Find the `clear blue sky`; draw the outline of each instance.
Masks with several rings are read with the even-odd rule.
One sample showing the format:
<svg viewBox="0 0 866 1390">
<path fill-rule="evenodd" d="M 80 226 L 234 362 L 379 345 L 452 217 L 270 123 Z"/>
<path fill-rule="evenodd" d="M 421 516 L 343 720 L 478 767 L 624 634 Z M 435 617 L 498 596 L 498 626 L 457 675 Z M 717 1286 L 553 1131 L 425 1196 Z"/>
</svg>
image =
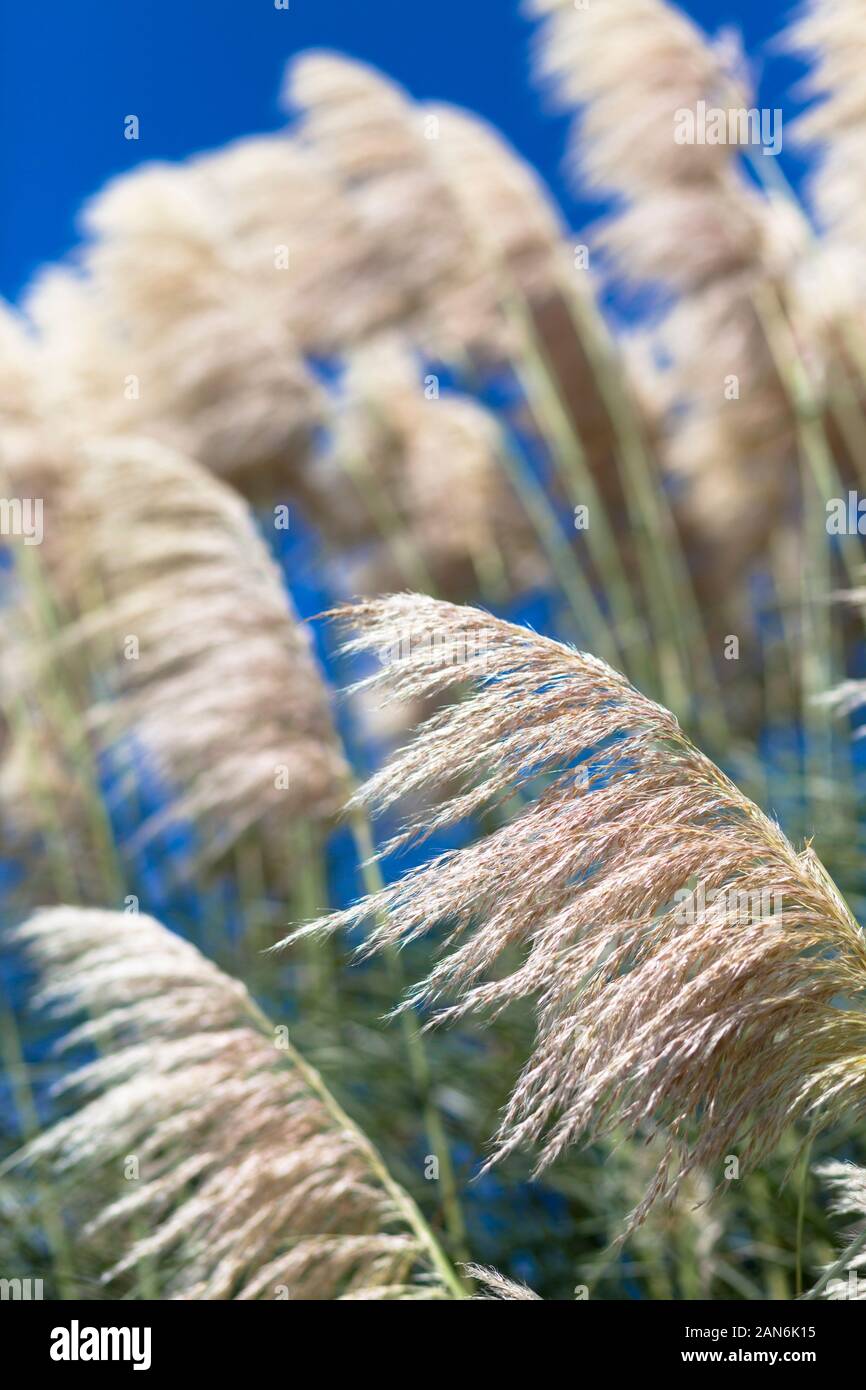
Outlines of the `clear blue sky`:
<svg viewBox="0 0 866 1390">
<path fill-rule="evenodd" d="M 0 294 L 14 300 L 40 263 L 60 257 L 74 245 L 76 209 L 109 176 L 150 158 L 176 159 L 242 135 L 281 126 L 277 97 L 283 65 L 292 54 L 311 46 L 335 48 L 376 64 L 403 82 L 416 97 L 464 103 L 494 121 L 548 179 L 576 228 L 588 214 L 569 195 L 559 174 L 566 121 L 552 115 L 529 82 L 529 41 L 533 26 L 520 13 L 519 0 L 292 0 L 288 11 L 275 9 L 273 0 L 0 0 Z M 768 36 L 779 29 L 790 7 L 781 0 L 687 0 L 683 7 L 711 31 L 734 25 L 762 66 L 760 98 L 763 105 L 780 105 L 799 68 L 762 50 Z M 138 143 L 123 138 L 123 117 L 133 112 L 141 118 Z"/>
</svg>

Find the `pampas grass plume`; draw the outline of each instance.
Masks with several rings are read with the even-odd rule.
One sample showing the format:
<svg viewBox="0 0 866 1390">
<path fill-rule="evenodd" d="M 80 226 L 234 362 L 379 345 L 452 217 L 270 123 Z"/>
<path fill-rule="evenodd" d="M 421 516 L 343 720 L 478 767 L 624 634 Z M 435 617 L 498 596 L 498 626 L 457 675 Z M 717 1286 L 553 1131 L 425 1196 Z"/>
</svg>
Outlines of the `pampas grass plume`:
<svg viewBox="0 0 866 1390">
<path fill-rule="evenodd" d="M 866 944 L 852 915 L 810 847 L 799 851 L 684 735 L 675 718 L 598 659 L 478 611 L 407 594 L 363 603 L 337 613 L 353 631 L 348 651 L 379 653 L 385 664 L 368 681 L 390 697 L 410 700 L 463 687 L 468 696 L 435 714 L 357 795 L 366 806 L 384 811 L 409 794 L 445 798 L 404 825 L 389 850 L 521 795 L 527 803 L 501 826 L 465 848 L 442 854 L 367 899 L 298 930 L 294 937 L 367 925 L 366 953 L 442 931 L 441 958 L 405 999 L 442 1022 L 478 1013 L 494 1018 L 513 1001 L 532 1000 L 536 1024 L 535 1046 L 512 1090 L 495 1142 L 494 1160 L 525 1144 L 536 1150 L 540 1171 L 576 1142 L 609 1134 L 616 1127 L 667 1134 L 667 1149 L 635 1221 L 699 1165 L 712 1174 L 732 1151 L 749 1170 L 771 1151 L 788 1125 L 803 1115 L 814 1124 L 859 1110 L 866 1101 Z"/>
<path fill-rule="evenodd" d="M 102 1191 L 125 1156 L 136 1155 L 141 1175 L 125 1194 L 97 1209 L 82 1240 L 111 1231 L 118 1258 L 103 1274 L 110 1286 L 144 1260 L 162 1260 L 168 1296 L 177 1299 L 231 1299 L 436 1298 L 450 1293 L 433 1258 L 443 1261 L 409 1197 L 389 1178 L 377 1153 L 330 1097 L 319 1077 L 269 1025 L 242 986 L 153 919 L 143 916 L 67 907 L 39 912 L 13 934 L 42 972 L 43 986 L 36 1002 L 67 1023 L 84 1012 L 88 1020 L 66 1031 L 63 1050 L 96 1044 L 101 1054 L 64 1078 L 62 1090 L 77 1106 L 30 1144 L 18 1161 L 51 1163 L 56 1172 L 92 1190 L 98 1172 Z"/>
</svg>

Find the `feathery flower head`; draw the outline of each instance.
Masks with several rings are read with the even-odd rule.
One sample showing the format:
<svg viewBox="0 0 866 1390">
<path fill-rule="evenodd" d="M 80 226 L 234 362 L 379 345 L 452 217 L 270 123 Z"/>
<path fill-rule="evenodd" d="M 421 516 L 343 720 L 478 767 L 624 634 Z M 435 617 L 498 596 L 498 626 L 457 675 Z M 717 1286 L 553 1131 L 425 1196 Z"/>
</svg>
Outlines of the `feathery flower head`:
<svg viewBox="0 0 866 1390">
<path fill-rule="evenodd" d="M 866 131 L 866 104 L 862 80 L 863 56 L 866 45 L 866 12 L 860 0 L 806 0 L 786 36 L 786 47 L 811 63 L 811 71 L 802 86 L 807 94 L 818 99 L 796 122 L 796 132 L 801 144 L 818 148 L 821 158 L 818 170 L 811 181 L 818 212 L 837 240 L 843 241 L 860 250 L 866 231 L 866 169 L 862 146 Z"/>
<path fill-rule="evenodd" d="M 66 1033 L 62 1049 L 96 1044 L 99 1058 L 78 1067 L 61 1085 L 77 1099 L 77 1108 L 40 1135 L 21 1155 L 29 1161 L 47 1161 L 94 1189 L 94 1172 L 112 1173 L 134 1155 L 140 1179 L 96 1214 L 81 1239 L 110 1230 L 124 1252 L 103 1276 L 109 1284 L 146 1259 L 163 1259 L 169 1296 L 176 1299 L 359 1298 L 435 1298 L 449 1295 L 422 1236 L 415 1204 L 389 1177 L 376 1151 L 335 1104 L 320 1078 L 292 1049 L 284 1030 L 270 1028 L 241 984 L 225 974 L 190 945 L 147 916 L 66 907 L 40 912 L 12 934 L 41 968 L 44 984 L 35 1002 L 65 1021 L 86 1012 L 87 1020 Z"/>
<path fill-rule="evenodd" d="M 206 466 L 249 490 L 262 489 L 262 475 L 292 484 L 307 456 L 312 435 L 322 418 L 325 400 L 302 358 L 285 308 L 290 272 L 279 256 L 291 257 L 287 230 L 275 241 L 274 228 L 249 186 L 221 186 L 213 167 L 253 164 L 251 184 L 262 178 L 259 143 L 294 170 L 289 142 L 250 142 L 187 165 L 148 165 L 109 184 L 87 209 L 85 223 L 92 236 L 84 257 L 89 274 L 78 290 L 79 303 L 53 292 L 37 292 L 32 306 L 66 397 L 74 410 L 84 375 L 95 373 L 97 388 L 85 392 L 86 405 L 111 412 L 90 422 L 90 434 L 116 430 L 148 434 L 195 457 Z M 83 355 L 79 339 L 86 330 Z"/>
<path fill-rule="evenodd" d="M 561 105 L 586 107 L 573 134 L 569 156 L 572 168 L 593 187 L 610 191 L 612 175 L 615 189 L 629 192 L 663 183 L 700 181 L 730 157 L 720 144 L 676 144 L 673 138 L 677 111 L 696 109 L 699 101 L 724 110 L 750 106 L 740 51 L 728 34 L 712 44 L 684 13 L 662 0 L 595 0 L 583 8 L 568 0 L 527 0 L 527 13 L 542 20 L 537 43 L 537 68 L 540 78 L 551 85 Z"/>
<path fill-rule="evenodd" d="M 56 470 L 54 460 L 54 440 L 47 427 L 44 403 L 46 376 L 39 349 L 22 317 L 0 300 L 0 477 L 3 487 L 33 496 L 56 485 Z"/>
<path fill-rule="evenodd" d="M 447 357 L 468 350 L 501 358 L 506 340 L 500 309 L 502 278 L 487 246 L 479 243 L 477 231 L 478 212 L 467 222 L 442 137 L 440 111 L 417 106 L 398 86 L 373 68 L 337 54 L 310 52 L 295 60 L 288 70 L 285 91 L 286 108 L 299 113 L 297 139 L 338 183 L 344 200 L 358 220 L 362 239 L 377 252 L 366 264 L 366 273 L 384 306 L 391 306 L 391 322 L 381 318 L 377 329 L 398 325 L 433 353 Z"/>
<path fill-rule="evenodd" d="M 473 1280 L 480 1291 L 473 1296 L 473 1301 L 541 1301 L 539 1296 L 525 1284 L 510 1280 L 494 1269 L 474 1264 L 466 1266 L 465 1274 Z"/>
<path fill-rule="evenodd" d="M 435 121 L 436 138 L 430 141 L 431 154 L 454 197 L 471 238 L 494 269 L 501 268 L 529 298 L 543 298 L 557 290 L 565 246 L 565 232 L 560 215 L 536 171 L 510 148 L 496 129 L 474 114 L 452 106 L 432 104 L 422 107 L 422 115 Z"/>
<path fill-rule="evenodd" d="M 752 101 L 740 51 L 729 35 L 712 43 L 688 17 L 663 0 L 596 0 L 584 9 L 564 0 L 530 0 L 529 11 L 543 20 L 538 39 L 539 70 L 565 105 L 579 106 L 570 153 L 571 166 L 586 185 L 619 195 L 621 205 L 599 230 L 598 241 L 612 270 L 631 286 L 663 288 L 675 303 L 656 334 L 671 382 L 667 393 L 676 405 L 660 447 L 667 466 L 688 481 L 681 507 L 691 526 L 715 544 L 729 568 L 746 563 L 761 546 L 771 519 L 789 499 L 792 458 L 792 411 L 756 314 L 755 291 L 789 274 L 806 237 L 803 225 L 792 238 L 787 218 L 745 178 L 739 162 L 743 146 L 754 138 Z M 700 114 L 723 121 L 725 140 L 709 139 L 696 127 Z M 723 391 L 727 375 L 741 383 L 742 397 L 733 411 Z M 707 342 L 725 371 L 708 370 Z M 754 500 L 755 478 L 761 491 L 760 502 Z"/>
<path fill-rule="evenodd" d="M 824 1181 L 832 1197 L 830 1210 L 835 1214 L 856 1217 L 857 1221 L 848 1246 L 839 1261 L 824 1273 L 821 1291 L 824 1297 L 831 1300 L 861 1301 L 866 1300 L 866 1272 L 866 1169 L 846 1162 L 829 1162 L 816 1166 L 814 1172 Z M 831 1275 L 834 1268 L 839 1270 L 839 1276 Z"/>
<path fill-rule="evenodd" d="M 38 349 L 28 334 L 26 326 L 12 307 L 0 301 L 0 389 L 0 419 L 5 430 L 12 421 L 34 422 L 40 416 Z"/>
<path fill-rule="evenodd" d="M 398 86 L 373 68 L 336 54 L 311 52 L 300 56 L 288 70 L 285 93 L 286 105 L 302 114 L 297 138 L 310 149 L 339 184 L 367 234 L 373 234 L 384 255 L 381 267 L 386 289 L 390 280 L 403 294 L 402 316 L 408 321 L 424 307 L 430 294 L 449 283 L 459 270 L 462 241 L 461 231 L 427 158 L 421 115 Z"/>
<path fill-rule="evenodd" d="M 329 354 L 374 332 L 398 315 L 403 301 L 383 277 L 384 257 L 373 228 L 365 228 L 334 171 L 311 144 L 285 135 L 244 139 L 196 160 L 192 166 L 213 206 L 220 209 L 232 272 L 243 277 L 257 301 L 257 315 L 275 331 L 287 332 L 303 352 Z"/>
<path fill-rule="evenodd" d="M 514 584 L 528 583 L 538 576 L 540 564 L 531 533 L 500 466 L 501 430 L 494 416 L 471 397 L 454 392 L 429 394 L 422 379 L 420 362 L 403 337 L 381 334 L 346 356 L 340 398 L 335 412 L 331 452 L 334 460 L 356 460 L 371 482 L 392 500 L 416 556 L 424 563 L 438 589 L 457 597 L 476 589 L 478 576 L 471 566 L 499 546 Z M 371 551 L 368 547 L 353 578 L 353 588 L 368 591 L 398 587 L 406 578 L 392 549 L 380 545 Z"/>
<path fill-rule="evenodd" d="M 90 719 L 102 738 L 131 736 L 142 742 L 178 796 L 170 811 L 204 823 L 209 857 L 261 818 L 328 819 L 341 803 L 348 774 L 332 724 L 326 691 L 309 640 L 244 501 L 194 462 L 147 440 L 127 438 L 91 443 L 76 489 L 78 524 L 87 535 L 88 553 L 81 570 L 98 578 L 105 600 L 65 635 L 68 643 L 87 642 L 97 655 L 107 644 L 116 654 L 105 674 L 110 698 L 93 710 Z M 135 638 L 134 660 L 124 649 Z"/>
<path fill-rule="evenodd" d="M 357 631 L 346 649 L 383 653 L 382 669 L 369 681 L 400 701 L 469 686 L 468 697 L 438 712 L 357 795 L 374 809 L 386 809 L 402 797 L 460 784 L 457 792 L 408 823 L 389 849 L 524 793 L 530 800 L 508 823 L 465 848 L 441 855 L 349 909 L 299 929 L 295 936 L 369 924 L 366 952 L 443 929 L 442 958 L 405 1000 L 450 1020 L 480 1011 L 493 1016 L 517 999 L 534 1000 L 537 1041 L 504 1112 L 494 1158 L 526 1143 L 538 1147 L 541 1169 L 576 1141 L 609 1133 L 620 1122 L 632 1130 L 663 1127 L 668 1149 L 636 1220 L 699 1164 L 711 1171 L 732 1151 L 745 1166 L 757 1163 L 798 1115 L 832 1117 L 866 1102 L 866 946 L 858 926 L 810 847 L 801 852 L 685 736 L 675 718 L 599 660 L 478 611 L 408 594 L 358 604 L 339 615 Z"/>
</svg>

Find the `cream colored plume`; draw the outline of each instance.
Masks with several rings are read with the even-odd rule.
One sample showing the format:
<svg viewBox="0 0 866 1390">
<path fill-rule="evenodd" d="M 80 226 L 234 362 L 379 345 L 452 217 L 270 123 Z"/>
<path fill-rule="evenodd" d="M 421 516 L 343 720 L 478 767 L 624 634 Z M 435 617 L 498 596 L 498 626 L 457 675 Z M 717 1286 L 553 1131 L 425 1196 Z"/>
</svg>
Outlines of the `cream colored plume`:
<svg viewBox="0 0 866 1390">
<path fill-rule="evenodd" d="M 506 341 L 500 311 L 502 288 L 499 270 L 467 226 L 444 167 L 437 113 L 415 105 L 397 85 L 373 68 L 332 52 L 305 53 L 288 68 L 285 91 L 287 109 L 300 113 L 297 137 L 340 185 L 343 196 L 360 225 L 362 235 L 375 249 L 375 259 L 367 268 L 383 304 L 393 305 L 392 324 L 408 331 L 429 350 L 447 356 L 469 350 L 501 356 Z"/>
<path fill-rule="evenodd" d="M 510 1280 L 494 1269 L 474 1264 L 466 1267 L 466 1275 L 472 1279 L 481 1291 L 473 1296 L 473 1301 L 541 1301 L 538 1295 L 524 1284 Z"/>
<path fill-rule="evenodd" d="M 833 233 L 861 253 L 866 233 L 866 166 L 862 152 L 866 135 L 866 97 L 863 84 L 863 70 L 866 59 L 866 11 L 861 0 L 805 0 L 798 18 L 786 35 L 786 46 L 811 63 L 810 72 L 804 85 L 811 96 L 819 100 L 795 123 L 798 140 L 820 152 L 820 165 L 811 182 L 818 211 Z"/>
<path fill-rule="evenodd" d="M 323 396 L 302 359 L 285 306 L 293 263 L 289 232 L 279 233 L 255 199 L 256 184 L 266 184 L 272 163 L 292 165 L 289 142 L 250 141 L 188 166 L 148 165 L 111 183 L 85 211 L 91 239 L 82 252 L 87 275 L 53 271 L 34 287 L 27 306 L 40 330 L 51 404 L 74 422 L 80 435 L 128 432 L 147 434 L 195 456 L 203 464 L 248 491 L 265 490 L 269 483 L 295 485 L 324 409 Z M 247 181 L 236 193 L 231 186 L 238 164 L 247 170 Z M 229 169 L 222 187 L 211 166 L 222 161 Z"/>
<path fill-rule="evenodd" d="M 452 194 L 473 246 L 496 275 L 503 312 L 503 324 L 497 340 L 503 353 L 522 368 L 539 354 L 551 376 L 558 401 L 572 418 L 572 426 L 603 500 L 613 515 L 625 510 L 617 472 L 618 439 L 610 401 L 601 388 L 599 362 L 608 356 L 634 405 L 644 406 L 654 387 L 645 372 L 640 380 L 632 370 L 633 355 L 618 351 L 602 325 L 595 299 L 596 283 L 589 265 L 574 258 L 585 250 L 582 242 L 568 248 L 563 219 L 534 169 L 519 157 L 492 126 L 470 113 L 450 106 L 424 106 L 425 119 L 436 123 L 429 148 L 439 174 Z M 544 433 L 544 419 L 536 403 L 534 426 Z M 491 352 L 492 338 L 484 346 Z"/>
<path fill-rule="evenodd" d="M 243 987 L 151 917 L 65 907 L 39 913 L 12 934 L 38 965 L 44 982 L 35 1002 L 66 1022 L 84 1014 L 88 1020 L 66 1031 L 62 1048 L 96 1044 L 100 1057 L 77 1068 L 61 1085 L 76 1107 L 26 1147 L 20 1159 L 48 1164 L 99 1200 L 99 1194 L 121 1190 L 120 1175 L 129 1177 L 126 1194 L 108 1199 L 76 1241 L 85 1251 L 92 1236 L 111 1232 L 116 1259 L 103 1278 L 111 1286 L 143 1261 L 158 1259 L 169 1298 L 194 1300 L 239 1299 L 442 1298 L 460 1288 L 412 1200 L 390 1177 L 378 1153 L 334 1101 L 318 1074 L 295 1052 L 286 1029 L 272 1027 Z M 136 1176 L 129 1179 L 130 1158 L 136 1160 Z"/>
<path fill-rule="evenodd" d="M 197 160 L 192 167 L 212 205 L 223 212 L 225 237 L 233 269 L 260 292 L 257 310 L 263 321 L 292 339 L 303 352 L 329 354 L 388 323 L 398 306 L 385 295 L 377 272 L 381 252 L 369 230 L 363 227 L 336 178 L 314 151 L 285 136 L 243 139 Z"/>
<path fill-rule="evenodd" d="M 342 184 L 343 196 L 385 256 L 381 298 L 390 302 L 394 285 L 403 301 L 392 323 L 430 355 L 478 363 L 543 357 L 553 375 L 557 394 L 570 412 L 601 489 L 609 488 L 612 426 L 585 351 L 578 339 L 570 300 L 592 295 L 587 269 L 576 273 L 567 250 L 561 217 L 534 172 L 489 125 L 469 112 L 438 104 L 415 105 L 403 91 L 375 70 L 332 53 L 303 54 L 288 71 L 288 107 L 301 111 L 297 137 Z"/>
<path fill-rule="evenodd" d="M 453 194 L 470 237 L 488 264 L 499 269 L 528 298 L 544 298 L 560 289 L 566 254 L 565 231 L 559 212 L 535 170 L 511 149 L 498 131 L 482 119 L 457 107 L 433 104 L 420 108 L 432 134 L 428 148 L 442 179 Z"/>
<path fill-rule="evenodd" d="M 123 339 L 115 323 L 101 307 L 88 279 L 78 271 L 52 266 L 40 272 L 26 297 L 26 310 L 34 329 L 42 386 L 40 405 L 43 420 L 68 440 L 77 442 L 89 435 L 129 430 L 131 420 L 143 418 L 140 404 L 130 397 L 130 386 L 136 379 Z"/>
<path fill-rule="evenodd" d="M 401 522 L 399 544 L 367 546 L 352 574 L 351 588 L 365 592 L 400 589 L 413 579 L 413 565 L 420 564 L 440 591 L 458 597 L 477 592 L 480 569 L 491 554 L 500 553 L 512 584 L 519 588 L 539 579 L 542 569 L 534 539 L 500 462 L 501 433 L 497 420 L 471 397 L 452 392 L 431 391 L 421 363 L 404 339 L 392 334 L 373 339 L 347 356 L 340 394 L 334 413 L 330 459 L 345 476 L 354 477 L 374 507 L 385 500 Z M 367 523 L 362 536 L 369 541 L 372 520 L 366 507 Z"/>
<path fill-rule="evenodd" d="M 31 657 L 27 647 L 34 607 L 16 566 L 36 563 L 35 555 L 56 559 L 64 551 L 61 500 L 64 489 L 66 453 L 56 433 L 46 426 L 43 396 L 46 381 L 37 347 L 22 318 L 0 301 L 0 492 L 10 504 L 19 503 L 35 538 L 33 527 L 39 514 L 40 545 L 31 547 L 25 537 L 10 530 L 1 541 L 16 553 L 17 564 L 0 573 L 0 600 L 3 612 L 3 642 L 0 657 L 0 830 L 7 846 L 19 853 L 29 844 L 40 821 L 37 807 L 55 793 L 67 807 L 79 809 L 80 795 L 57 747 L 49 718 L 21 700 L 20 687 Z"/>
<path fill-rule="evenodd" d="M 46 424 L 44 399 L 46 375 L 38 346 L 25 319 L 10 306 L 0 300 L 0 481 L 8 496 L 35 498 L 53 494 L 58 482 L 55 433 L 49 432 Z"/>
<path fill-rule="evenodd" d="M 143 748 L 175 799 L 158 819 L 191 818 L 200 829 L 202 857 L 213 858 L 251 826 L 264 821 L 280 827 L 297 818 L 320 822 L 335 814 L 343 798 L 347 771 L 331 721 L 325 685 L 304 629 L 244 501 L 197 464 L 151 441 L 121 438 L 88 445 L 78 471 L 66 539 L 76 555 L 74 598 L 82 614 L 58 638 L 60 650 L 85 652 L 97 677 L 88 723 L 100 747 Z"/>
<path fill-rule="evenodd" d="M 27 330 L 27 326 L 12 307 L 0 300 L 0 418 L 4 431 L 14 423 L 33 424 L 40 416 L 38 351 Z"/>
<path fill-rule="evenodd" d="M 840 1258 L 826 1270 L 811 1296 L 819 1294 L 829 1300 L 866 1301 L 866 1169 L 850 1163 L 830 1162 L 817 1166 L 814 1172 L 823 1180 L 831 1195 L 831 1211 L 838 1215 L 858 1218 L 856 1226 L 850 1237 L 849 1245 Z"/>
<path fill-rule="evenodd" d="M 756 306 L 756 294 L 776 287 L 794 268 L 808 240 L 805 225 L 787 205 L 760 196 L 739 167 L 746 131 L 738 116 L 752 109 L 752 95 L 738 48 L 727 37 L 713 43 L 680 11 L 663 0 L 596 0 L 584 9 L 564 0 L 529 0 L 529 11 L 544 21 L 538 36 L 538 69 L 566 106 L 581 105 L 570 149 L 573 170 L 592 188 L 619 195 L 622 204 L 598 235 L 619 275 L 635 286 L 662 285 L 673 297 L 675 306 L 658 333 L 664 357 L 670 364 L 669 396 L 677 401 L 664 451 L 669 466 L 689 481 L 684 505 L 693 523 L 722 547 L 728 571 L 755 556 L 775 520 L 783 517 L 796 497 L 792 413 Z M 683 111 L 697 118 L 699 102 L 728 114 L 726 142 L 675 139 Z"/>
<path fill-rule="evenodd" d="M 445 853 L 356 905 L 300 929 L 296 936 L 368 925 L 368 952 L 441 931 L 441 960 L 407 997 L 443 1020 L 480 1012 L 493 1017 L 515 1000 L 533 1000 L 537 1030 L 534 1051 L 517 1079 L 496 1139 L 495 1159 L 524 1144 L 537 1149 L 540 1170 L 575 1142 L 608 1134 L 617 1125 L 667 1134 L 667 1152 L 636 1219 L 698 1166 L 720 1180 L 722 1159 L 733 1152 L 751 1170 L 800 1115 L 813 1122 L 855 1112 L 866 1102 L 866 946 L 859 928 L 811 848 L 797 853 L 779 829 L 688 741 L 674 718 L 601 661 L 475 610 L 406 595 L 361 604 L 341 612 L 356 633 L 347 650 L 379 653 L 383 666 L 371 682 L 402 701 L 468 687 L 468 697 L 438 712 L 358 794 L 368 806 L 384 810 L 406 796 L 451 794 L 406 825 L 394 844 L 402 844 L 522 795 L 527 804 L 502 827 L 463 849 Z"/>
<path fill-rule="evenodd" d="M 603 192 L 650 193 L 666 183 L 696 184 L 719 173 L 723 176 L 730 157 L 725 146 L 717 144 L 677 144 L 674 139 L 676 112 L 695 108 L 699 100 L 726 110 L 748 104 L 741 55 L 728 36 L 712 44 L 683 12 L 662 0 L 595 0 L 583 8 L 568 0 L 526 0 L 526 12 L 542 21 L 536 48 L 536 69 L 540 78 L 551 86 L 561 106 L 584 109 L 572 133 L 568 156 L 575 176 Z"/>
</svg>

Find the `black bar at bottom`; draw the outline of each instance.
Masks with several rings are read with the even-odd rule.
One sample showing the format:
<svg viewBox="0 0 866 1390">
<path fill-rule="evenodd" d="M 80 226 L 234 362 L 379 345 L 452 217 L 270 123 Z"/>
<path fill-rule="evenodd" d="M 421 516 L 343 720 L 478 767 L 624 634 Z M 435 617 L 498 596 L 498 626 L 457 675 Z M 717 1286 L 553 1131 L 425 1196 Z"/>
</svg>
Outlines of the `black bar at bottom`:
<svg viewBox="0 0 866 1390">
<path fill-rule="evenodd" d="M 113 1374 L 162 1377 L 179 1372 L 228 1374 L 253 1370 L 299 1374 L 301 1364 L 314 1357 L 329 1372 L 344 1359 L 354 1369 L 379 1363 L 386 1375 L 388 1358 L 398 1355 L 408 1378 L 431 1368 L 429 1358 L 437 1360 L 437 1375 L 464 1381 L 470 1365 L 469 1350 L 487 1375 L 501 1359 L 507 1367 L 514 1356 L 544 1368 L 555 1345 L 577 1372 L 599 1364 L 608 1371 L 656 1375 L 676 1368 L 700 1373 L 707 1368 L 759 1367 L 771 1372 L 797 1365 L 826 1374 L 856 1363 L 862 1348 L 865 1307 L 856 1302 L 706 1303 L 597 1302 L 591 1300 L 517 1309 L 521 1322 L 500 1323 L 504 1310 L 431 1305 L 421 1312 L 425 1352 L 415 1367 L 404 1343 L 388 1347 L 381 1330 L 418 1327 L 399 1309 L 363 1304 L 106 1302 L 0 1302 L 0 1329 L 6 1354 L 18 1352 L 18 1362 L 55 1380 Z M 442 1365 L 441 1330 L 484 1331 L 484 1338 L 464 1337 Z M 552 1345 L 538 1341 L 539 1332 L 553 1328 L 567 1339 Z M 341 1340 L 321 1340 L 321 1334 L 338 1330 Z"/>
</svg>

